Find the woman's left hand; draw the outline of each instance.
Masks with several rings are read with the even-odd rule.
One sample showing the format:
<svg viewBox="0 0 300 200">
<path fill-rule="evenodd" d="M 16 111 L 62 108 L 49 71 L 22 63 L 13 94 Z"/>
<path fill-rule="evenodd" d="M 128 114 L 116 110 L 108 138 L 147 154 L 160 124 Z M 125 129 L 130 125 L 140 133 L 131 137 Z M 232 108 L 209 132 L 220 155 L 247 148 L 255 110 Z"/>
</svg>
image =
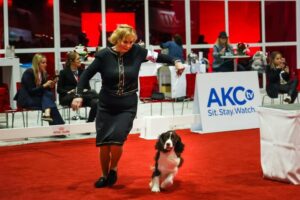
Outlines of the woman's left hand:
<svg viewBox="0 0 300 200">
<path fill-rule="evenodd" d="M 178 76 L 181 76 L 184 70 L 185 70 L 185 66 L 180 62 L 176 62 L 175 64 L 176 72 Z"/>
</svg>

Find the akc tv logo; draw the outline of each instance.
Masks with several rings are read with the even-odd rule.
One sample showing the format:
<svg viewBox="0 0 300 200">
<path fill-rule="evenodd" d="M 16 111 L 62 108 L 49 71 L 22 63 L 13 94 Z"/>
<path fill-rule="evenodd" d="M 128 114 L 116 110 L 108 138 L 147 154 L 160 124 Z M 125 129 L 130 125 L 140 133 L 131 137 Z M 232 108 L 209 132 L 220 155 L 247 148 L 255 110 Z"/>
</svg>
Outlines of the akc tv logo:
<svg viewBox="0 0 300 200">
<path fill-rule="evenodd" d="M 246 104 L 248 102 L 253 100 L 254 98 L 254 94 L 253 90 L 244 88 L 243 86 L 238 86 L 236 87 L 231 87 L 227 88 L 221 87 L 220 90 L 216 90 L 215 88 L 211 88 L 209 95 L 207 106 L 209 109 L 213 104 L 217 104 L 217 106 L 221 107 L 230 106 L 228 105 L 237 106 L 242 106 Z"/>
<path fill-rule="evenodd" d="M 238 86 L 236 87 L 232 87 L 226 88 L 222 87 L 218 90 L 214 89 L 216 88 L 211 88 L 209 95 L 207 106 L 207 116 L 210 117 L 234 116 L 235 115 L 245 115 L 255 113 L 255 107 L 251 101 L 255 100 L 254 99 L 254 91 L 250 89 L 247 89 L 242 86 Z M 250 102 L 250 104 L 246 103 Z"/>
</svg>

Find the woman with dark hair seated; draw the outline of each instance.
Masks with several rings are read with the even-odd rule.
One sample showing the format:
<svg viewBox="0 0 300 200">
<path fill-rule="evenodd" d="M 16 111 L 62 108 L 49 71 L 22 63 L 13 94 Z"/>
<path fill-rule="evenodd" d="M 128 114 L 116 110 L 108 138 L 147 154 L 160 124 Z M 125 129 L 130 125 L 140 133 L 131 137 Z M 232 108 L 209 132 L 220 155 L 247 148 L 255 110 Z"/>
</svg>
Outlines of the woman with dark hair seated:
<svg viewBox="0 0 300 200">
<path fill-rule="evenodd" d="M 279 93 L 287 94 L 287 96 L 284 100 L 285 102 L 290 103 L 294 103 L 294 102 L 298 95 L 297 87 L 298 83 L 298 81 L 296 78 L 292 79 L 290 77 L 289 68 L 286 64 L 284 58 L 283 58 L 281 53 L 277 51 L 275 51 L 271 53 L 270 58 L 270 62 L 268 66 L 267 64 L 266 70 L 266 74 L 268 82 L 266 88 L 267 93 L 269 97 L 273 98 L 277 98 Z"/>
<path fill-rule="evenodd" d="M 57 108 L 51 89 L 55 87 L 56 80 L 47 80 L 47 74 L 46 70 L 47 64 L 47 60 L 45 56 L 41 54 L 35 54 L 32 61 L 32 68 L 27 69 L 22 76 L 21 83 L 21 87 L 18 91 L 14 99 L 17 100 L 17 104 L 24 108 L 34 109 L 38 109 L 43 111 L 42 120 L 48 121 L 49 125 L 53 125 L 64 124 L 64 122 Z"/>
<path fill-rule="evenodd" d="M 57 91 L 59 95 L 59 99 L 60 105 L 72 106 L 71 105 L 72 101 L 75 96 L 76 92 L 76 87 L 81 75 L 84 70 L 84 69 L 81 68 L 81 64 L 80 57 L 78 53 L 74 51 L 67 53 L 67 56 L 66 65 L 64 69 L 60 71 L 59 79 L 57 89 Z M 88 122 L 93 122 L 95 119 L 97 111 L 97 107 L 98 97 L 97 93 L 93 90 L 91 90 L 89 83 L 87 83 L 84 88 L 83 96 L 83 106 L 87 106 L 91 107 L 87 121 Z"/>
</svg>

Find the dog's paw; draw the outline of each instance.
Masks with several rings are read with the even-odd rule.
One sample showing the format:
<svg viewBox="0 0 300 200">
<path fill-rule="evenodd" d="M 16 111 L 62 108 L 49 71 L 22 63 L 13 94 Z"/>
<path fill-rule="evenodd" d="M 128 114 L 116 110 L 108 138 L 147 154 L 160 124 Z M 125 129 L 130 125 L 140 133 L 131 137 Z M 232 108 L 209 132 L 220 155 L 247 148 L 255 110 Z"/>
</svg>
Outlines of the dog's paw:
<svg viewBox="0 0 300 200">
<path fill-rule="evenodd" d="M 163 189 L 164 189 L 171 186 L 173 184 L 173 180 L 167 180 L 167 179 L 161 183 L 160 187 Z"/>
<path fill-rule="evenodd" d="M 160 192 L 160 188 L 159 187 L 154 185 L 151 189 L 152 192 Z"/>
<path fill-rule="evenodd" d="M 161 183 L 160 187 L 163 189 L 164 189 L 172 185 L 173 184 L 174 174 L 169 174 L 165 180 Z"/>
<path fill-rule="evenodd" d="M 152 189 L 153 185 L 153 182 L 151 180 L 149 184 L 150 189 Z"/>
<path fill-rule="evenodd" d="M 160 177 L 156 176 L 155 177 L 154 176 L 149 184 L 150 188 L 152 192 L 160 192 L 159 183 L 159 178 Z"/>
</svg>

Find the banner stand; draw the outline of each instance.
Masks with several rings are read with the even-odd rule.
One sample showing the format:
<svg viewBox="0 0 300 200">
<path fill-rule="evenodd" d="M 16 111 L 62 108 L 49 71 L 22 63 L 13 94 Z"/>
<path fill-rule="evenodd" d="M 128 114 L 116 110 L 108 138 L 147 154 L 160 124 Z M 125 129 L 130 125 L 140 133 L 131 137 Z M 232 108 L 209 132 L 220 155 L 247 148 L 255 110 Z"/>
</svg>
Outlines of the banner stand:
<svg viewBox="0 0 300 200">
<path fill-rule="evenodd" d="M 256 108 L 261 105 L 261 98 L 258 81 L 258 75 L 256 71 L 249 71 L 245 72 L 208 73 L 197 74 L 196 78 L 196 82 L 193 108 L 194 122 L 191 126 L 191 132 L 208 133 L 238 130 L 257 128 L 259 127 L 259 120 L 258 115 L 256 112 Z"/>
</svg>

